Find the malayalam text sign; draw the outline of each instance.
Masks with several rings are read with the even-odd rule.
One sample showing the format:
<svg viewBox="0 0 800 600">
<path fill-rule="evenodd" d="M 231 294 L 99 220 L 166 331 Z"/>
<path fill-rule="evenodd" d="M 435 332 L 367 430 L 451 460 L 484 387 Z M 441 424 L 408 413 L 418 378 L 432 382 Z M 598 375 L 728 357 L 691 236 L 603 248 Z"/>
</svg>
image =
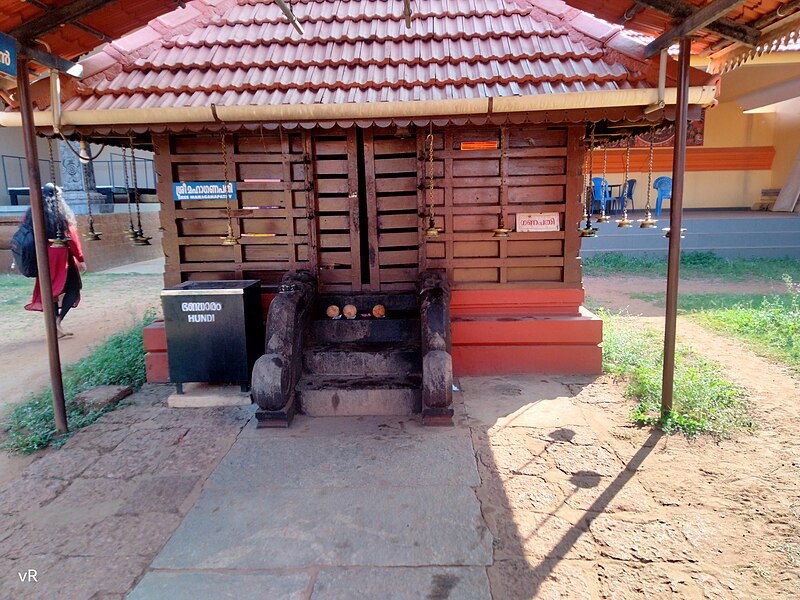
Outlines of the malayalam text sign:
<svg viewBox="0 0 800 600">
<path fill-rule="evenodd" d="M 10 77 L 16 78 L 17 72 L 16 49 L 16 40 L 10 36 L 0 33 L 0 74 Z"/>
<path fill-rule="evenodd" d="M 524 214 L 518 213 L 516 216 L 516 232 L 537 232 L 560 231 L 560 217 L 559 213 L 542 213 Z"/>
<path fill-rule="evenodd" d="M 226 182 L 181 182 L 173 184 L 173 193 L 174 201 L 225 200 L 232 199 L 236 199 L 236 186 L 235 182 L 228 182 L 226 187 Z"/>
</svg>

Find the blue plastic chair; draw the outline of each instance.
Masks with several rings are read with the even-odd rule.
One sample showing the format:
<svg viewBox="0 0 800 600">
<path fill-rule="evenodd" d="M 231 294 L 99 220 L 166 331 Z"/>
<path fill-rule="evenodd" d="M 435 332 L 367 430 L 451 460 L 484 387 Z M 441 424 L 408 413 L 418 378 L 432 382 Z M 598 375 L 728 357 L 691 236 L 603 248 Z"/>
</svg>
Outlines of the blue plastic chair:
<svg viewBox="0 0 800 600">
<path fill-rule="evenodd" d="M 592 212 L 601 212 L 604 206 L 607 214 L 609 214 L 610 204 L 612 203 L 612 199 L 610 195 L 610 190 L 607 181 L 601 177 L 592 178 Z"/>
<path fill-rule="evenodd" d="M 653 184 L 653 187 L 657 192 L 656 208 L 655 213 L 657 217 L 661 215 L 662 202 L 665 198 L 671 201 L 672 183 L 672 179 L 667 176 L 661 176 L 656 178 Z"/>
<path fill-rule="evenodd" d="M 628 179 L 622 186 L 621 195 L 613 199 L 617 209 L 621 211 L 625 211 L 626 205 L 630 204 L 630 211 L 635 209 L 633 194 L 634 195 L 635 188 L 637 181 L 636 179 Z"/>
</svg>

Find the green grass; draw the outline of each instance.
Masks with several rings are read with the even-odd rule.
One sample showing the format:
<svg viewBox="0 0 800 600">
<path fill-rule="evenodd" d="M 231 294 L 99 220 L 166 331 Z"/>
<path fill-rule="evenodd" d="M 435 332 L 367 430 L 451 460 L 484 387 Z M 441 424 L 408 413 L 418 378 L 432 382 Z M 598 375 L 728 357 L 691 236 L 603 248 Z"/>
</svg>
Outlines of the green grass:
<svg viewBox="0 0 800 600">
<path fill-rule="evenodd" d="M 751 279 L 768 280 L 780 279 L 786 273 L 796 280 L 800 280 L 800 260 L 787 258 L 739 259 L 727 259 L 710 252 L 687 252 L 681 256 L 681 277 L 689 279 L 715 278 L 738 281 Z M 595 276 L 621 274 L 658 276 L 665 277 L 667 273 L 667 258 L 649 257 L 630 257 L 617 253 L 598 253 L 584 259 L 584 274 Z"/>
<path fill-rule="evenodd" d="M 705 433 L 720 437 L 729 437 L 738 431 L 755 429 L 755 424 L 748 413 L 744 390 L 726 379 L 718 365 L 696 354 L 686 347 L 679 347 L 676 352 L 673 411 L 662 421 L 660 413 L 663 361 L 663 336 L 652 329 L 637 329 L 629 318 L 600 311 L 604 324 L 603 355 L 604 370 L 627 381 L 625 396 L 635 403 L 631 416 L 632 421 L 643 426 L 658 426 L 667 433 L 680 432 L 690 437 Z"/>
<path fill-rule="evenodd" d="M 81 392 L 99 385 L 130 385 L 138 389 L 145 381 L 144 349 L 142 342 L 142 328 L 154 320 L 154 315 L 148 313 L 143 319 L 128 330 L 114 334 L 83 359 L 65 368 L 63 378 L 69 428 L 73 432 L 92 423 L 108 410 L 83 412 L 74 402 L 75 396 Z M 1 447 L 12 453 L 28 454 L 48 446 L 60 447 L 69 436 L 59 436 L 55 428 L 53 412 L 52 391 L 48 389 L 35 395 L 29 400 L 15 407 L 3 425 L 8 437 Z"/>
<path fill-rule="evenodd" d="M 757 352 L 786 364 L 796 372 L 800 373 L 800 287 L 788 275 L 783 277 L 788 293 L 767 295 L 747 294 L 707 294 L 685 295 L 679 297 L 679 312 L 692 314 L 699 322 L 720 333 L 734 336 L 745 341 Z M 665 303 L 663 296 L 655 294 L 637 294 L 632 296 L 661 306 Z"/>
<path fill-rule="evenodd" d="M 710 293 L 712 294 L 680 294 L 678 301 L 678 313 L 687 314 L 735 308 L 759 309 L 767 304 L 775 303 L 790 308 L 792 301 L 792 294 L 772 294 L 768 295 L 760 294 Z M 648 302 L 656 306 L 665 307 L 665 295 L 661 293 L 631 293 L 630 297 Z"/>
</svg>

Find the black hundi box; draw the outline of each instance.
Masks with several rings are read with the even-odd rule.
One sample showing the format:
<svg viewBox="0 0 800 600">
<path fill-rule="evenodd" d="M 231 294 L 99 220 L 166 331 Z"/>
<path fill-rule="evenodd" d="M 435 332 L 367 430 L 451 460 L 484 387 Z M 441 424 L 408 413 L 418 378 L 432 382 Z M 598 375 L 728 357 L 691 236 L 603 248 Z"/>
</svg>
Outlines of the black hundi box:
<svg viewBox="0 0 800 600">
<path fill-rule="evenodd" d="M 223 280 L 219 281 L 190 281 L 163 290 L 161 294 L 166 331 L 170 380 L 176 384 L 178 393 L 182 393 L 182 384 L 190 382 L 223 383 L 239 383 L 243 391 L 248 391 L 253 364 L 264 352 L 264 330 L 261 307 L 260 282 L 256 280 Z"/>
</svg>

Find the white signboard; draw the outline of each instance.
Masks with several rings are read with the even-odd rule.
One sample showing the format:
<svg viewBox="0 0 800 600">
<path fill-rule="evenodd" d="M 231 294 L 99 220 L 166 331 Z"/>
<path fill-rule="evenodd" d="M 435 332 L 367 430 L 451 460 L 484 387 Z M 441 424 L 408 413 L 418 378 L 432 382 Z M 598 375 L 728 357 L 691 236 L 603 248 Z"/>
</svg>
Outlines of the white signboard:
<svg viewBox="0 0 800 600">
<path fill-rule="evenodd" d="M 518 213 L 516 216 L 516 232 L 535 232 L 560 231 L 560 213 L 544 213 L 522 214 Z"/>
</svg>

